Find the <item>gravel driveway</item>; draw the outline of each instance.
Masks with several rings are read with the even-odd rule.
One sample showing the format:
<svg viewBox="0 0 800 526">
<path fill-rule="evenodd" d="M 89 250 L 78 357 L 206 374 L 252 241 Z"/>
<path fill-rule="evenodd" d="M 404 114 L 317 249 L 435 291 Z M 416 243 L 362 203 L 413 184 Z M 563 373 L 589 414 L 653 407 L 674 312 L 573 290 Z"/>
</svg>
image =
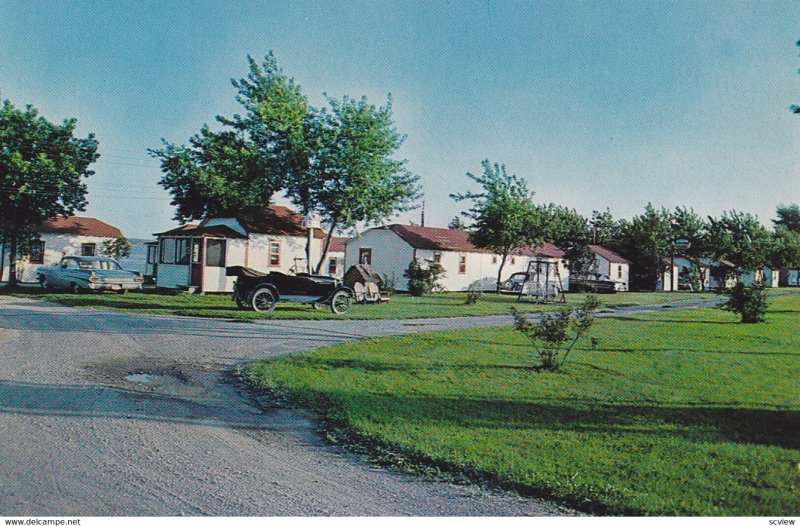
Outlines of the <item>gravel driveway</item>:
<svg viewBox="0 0 800 526">
<path fill-rule="evenodd" d="M 363 337 L 445 329 L 509 324 L 510 316 L 427 320 L 342 321 L 265 321 L 252 324 L 205 319 L 147 316 L 67 307 L 0 295 L 0 326 L 7 328 L 0 337 L 0 516 L 120 515 L 548 515 L 572 513 L 548 502 L 466 486 L 425 481 L 372 466 L 340 448 L 328 446 L 316 435 L 312 418 L 300 411 L 258 408 L 231 378 L 230 372 L 242 363 Z M 659 309 L 651 307 L 620 309 L 634 312 Z M 683 306 L 699 306 L 706 302 L 694 302 Z"/>
</svg>

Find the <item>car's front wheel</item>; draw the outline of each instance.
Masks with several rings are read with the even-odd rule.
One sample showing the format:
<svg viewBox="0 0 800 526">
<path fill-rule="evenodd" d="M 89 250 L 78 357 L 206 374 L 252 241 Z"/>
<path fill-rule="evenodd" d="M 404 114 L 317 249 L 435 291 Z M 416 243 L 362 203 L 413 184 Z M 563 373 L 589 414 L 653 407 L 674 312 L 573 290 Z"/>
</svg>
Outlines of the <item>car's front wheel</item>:
<svg viewBox="0 0 800 526">
<path fill-rule="evenodd" d="M 277 296 L 268 288 L 261 288 L 254 292 L 250 300 L 250 305 L 253 310 L 259 312 L 270 312 L 274 310 L 277 302 Z"/>
<path fill-rule="evenodd" d="M 76 283 L 74 281 L 70 286 L 70 291 L 74 294 L 80 294 L 82 291 L 81 287 Z"/>
<path fill-rule="evenodd" d="M 353 298 L 348 292 L 344 291 L 337 291 L 333 296 L 331 300 L 331 309 L 333 313 L 338 314 L 343 314 L 349 311 L 352 305 Z"/>
<path fill-rule="evenodd" d="M 45 290 L 49 290 L 50 289 L 50 285 L 49 284 L 44 276 L 40 276 L 39 279 L 40 286 Z"/>
</svg>

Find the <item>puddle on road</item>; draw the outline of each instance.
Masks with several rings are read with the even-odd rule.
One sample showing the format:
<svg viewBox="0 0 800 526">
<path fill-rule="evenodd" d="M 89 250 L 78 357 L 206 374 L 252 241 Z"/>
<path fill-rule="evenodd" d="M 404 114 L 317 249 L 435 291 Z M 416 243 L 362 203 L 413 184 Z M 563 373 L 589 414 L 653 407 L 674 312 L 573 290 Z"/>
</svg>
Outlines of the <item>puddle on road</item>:
<svg viewBox="0 0 800 526">
<path fill-rule="evenodd" d="M 142 373 L 133 373 L 135 374 L 130 374 L 124 377 L 125 380 L 133 383 L 150 384 L 154 383 L 158 379 L 157 375 Z"/>
</svg>

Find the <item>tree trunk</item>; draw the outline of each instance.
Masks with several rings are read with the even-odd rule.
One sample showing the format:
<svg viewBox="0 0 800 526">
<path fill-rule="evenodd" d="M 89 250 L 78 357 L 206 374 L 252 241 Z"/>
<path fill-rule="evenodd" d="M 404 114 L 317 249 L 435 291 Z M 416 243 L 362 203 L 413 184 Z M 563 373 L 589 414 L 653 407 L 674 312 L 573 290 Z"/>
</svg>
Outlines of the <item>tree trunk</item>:
<svg viewBox="0 0 800 526">
<path fill-rule="evenodd" d="M 16 288 L 17 284 L 16 268 L 17 250 L 17 239 L 16 235 L 12 235 L 9 242 L 9 276 L 7 288 L 10 290 Z"/>
<path fill-rule="evenodd" d="M 6 250 L 6 243 L 4 237 L 0 243 L 0 282 L 4 281 L 3 280 L 5 262 Z"/>
<path fill-rule="evenodd" d="M 332 236 L 337 224 L 335 220 L 331 225 L 331 226 L 326 237 L 326 240 L 320 258 L 316 267 L 315 273 L 319 275 L 321 271 L 322 265 L 323 265 L 329 249 L 332 240 Z"/>
<path fill-rule="evenodd" d="M 496 288 L 496 292 L 499 296 L 501 290 L 502 272 L 507 259 L 507 254 L 504 254 L 501 259 L 500 265 L 498 270 Z"/>
</svg>

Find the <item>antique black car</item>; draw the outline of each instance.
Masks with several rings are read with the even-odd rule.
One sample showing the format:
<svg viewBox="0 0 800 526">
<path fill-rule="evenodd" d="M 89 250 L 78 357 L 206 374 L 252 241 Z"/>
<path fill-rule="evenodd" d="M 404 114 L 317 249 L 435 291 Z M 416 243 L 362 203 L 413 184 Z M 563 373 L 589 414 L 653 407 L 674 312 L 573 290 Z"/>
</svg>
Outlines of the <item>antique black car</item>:
<svg viewBox="0 0 800 526">
<path fill-rule="evenodd" d="M 328 305 L 335 314 L 345 314 L 352 305 L 354 293 L 352 289 L 342 285 L 340 281 L 331 277 L 306 274 L 290 275 L 278 272 L 263 273 L 241 266 L 226 267 L 226 275 L 237 277 L 232 296 L 240 308 L 249 308 L 258 312 L 271 312 L 279 301 L 285 301 L 309 304 L 316 308 L 321 305 Z"/>
</svg>

